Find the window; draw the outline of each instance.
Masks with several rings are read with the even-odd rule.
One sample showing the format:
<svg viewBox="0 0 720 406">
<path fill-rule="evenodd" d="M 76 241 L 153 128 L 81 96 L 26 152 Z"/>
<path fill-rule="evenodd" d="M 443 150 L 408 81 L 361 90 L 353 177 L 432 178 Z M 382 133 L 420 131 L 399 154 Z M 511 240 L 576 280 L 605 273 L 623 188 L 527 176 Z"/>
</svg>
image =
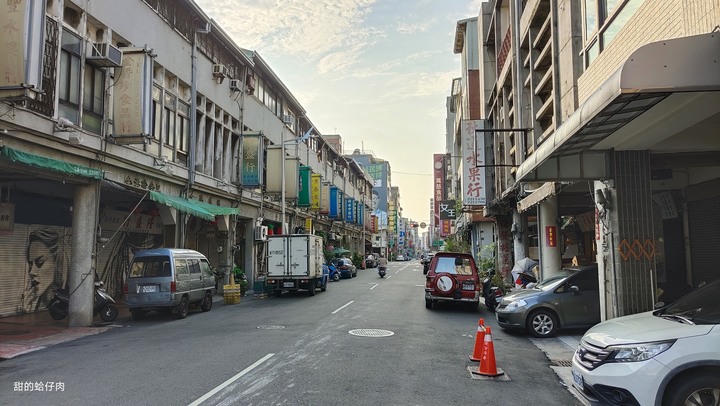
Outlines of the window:
<svg viewBox="0 0 720 406">
<path fill-rule="evenodd" d="M 175 119 L 176 101 L 176 97 L 172 94 L 168 92 L 165 92 L 164 109 L 164 129 L 162 137 L 164 144 L 168 146 L 174 146 L 175 136 Z"/>
<path fill-rule="evenodd" d="M 184 102 L 180 101 L 178 103 L 178 116 L 176 136 L 177 136 L 176 144 L 175 145 L 178 150 L 182 152 L 187 152 L 189 143 L 190 131 L 190 121 L 189 117 L 190 111 L 190 105 Z"/>
<path fill-rule="evenodd" d="M 160 98 L 162 91 L 159 87 L 153 85 L 152 94 L 153 100 L 152 104 L 153 108 L 152 115 L 152 133 L 154 141 L 159 141 L 162 133 L 162 118 L 161 114 L 162 110 L 162 104 Z"/>
<path fill-rule="evenodd" d="M 60 72 L 58 92 L 59 100 L 59 107 L 58 116 L 69 120 L 74 123 L 79 123 L 80 96 L 81 60 L 81 38 L 67 30 L 63 30 L 61 41 Z"/>
<path fill-rule="evenodd" d="M 101 69 L 95 67 L 91 65 L 86 65 L 84 75 L 83 108 L 83 112 L 82 127 L 100 135 L 102 128 L 102 123 L 104 106 L 105 80 L 105 72 Z"/>
<path fill-rule="evenodd" d="M 584 49 L 583 51 L 585 67 L 589 66 L 596 58 L 614 39 L 619 32 L 627 23 L 637 10 L 643 3 L 644 0 L 585 0 L 583 4 L 584 34 Z"/>
<path fill-rule="evenodd" d="M 193 274 L 200 273 L 201 271 L 200 261 L 197 259 L 190 259 L 188 260 L 190 273 Z"/>
</svg>

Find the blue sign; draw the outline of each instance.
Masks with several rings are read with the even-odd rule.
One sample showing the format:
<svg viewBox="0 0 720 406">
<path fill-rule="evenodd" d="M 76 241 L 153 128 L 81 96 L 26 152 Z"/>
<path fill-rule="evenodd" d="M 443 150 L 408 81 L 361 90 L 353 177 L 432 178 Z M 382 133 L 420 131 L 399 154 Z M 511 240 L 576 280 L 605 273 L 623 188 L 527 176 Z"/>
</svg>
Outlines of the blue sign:
<svg viewBox="0 0 720 406">
<path fill-rule="evenodd" d="M 340 215 L 340 204 L 339 197 L 340 199 L 339 190 L 336 186 L 330 186 L 329 205 L 329 209 L 328 218 L 338 218 Z"/>
<path fill-rule="evenodd" d="M 354 216 L 355 212 L 354 208 L 355 206 L 355 202 L 353 198 L 346 198 L 345 201 L 345 221 L 348 223 L 353 223 L 354 221 Z"/>
</svg>

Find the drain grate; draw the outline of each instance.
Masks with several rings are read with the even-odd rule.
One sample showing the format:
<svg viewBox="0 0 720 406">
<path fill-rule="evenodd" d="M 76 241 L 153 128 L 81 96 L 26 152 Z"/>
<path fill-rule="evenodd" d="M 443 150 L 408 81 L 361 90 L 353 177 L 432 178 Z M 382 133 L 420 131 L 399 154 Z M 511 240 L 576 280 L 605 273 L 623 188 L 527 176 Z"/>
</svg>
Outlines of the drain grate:
<svg viewBox="0 0 720 406">
<path fill-rule="evenodd" d="M 568 360 L 551 360 L 552 364 L 556 366 L 565 367 L 572 367 L 572 361 Z"/>
<path fill-rule="evenodd" d="M 278 325 L 260 325 L 262 326 L 258 326 L 257 329 L 276 330 L 284 329 L 285 327 L 286 326 Z"/>
<path fill-rule="evenodd" d="M 355 329 L 347 332 L 352 335 L 366 337 L 386 337 L 394 335 L 394 332 L 386 330 L 378 329 Z"/>
</svg>

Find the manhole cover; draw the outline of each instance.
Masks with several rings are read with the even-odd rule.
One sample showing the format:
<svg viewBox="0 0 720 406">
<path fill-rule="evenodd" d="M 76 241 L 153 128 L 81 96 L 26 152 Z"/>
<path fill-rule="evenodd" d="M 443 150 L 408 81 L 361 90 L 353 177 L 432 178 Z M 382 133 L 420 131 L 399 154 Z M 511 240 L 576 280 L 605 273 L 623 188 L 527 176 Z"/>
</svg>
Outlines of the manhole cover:
<svg viewBox="0 0 720 406">
<path fill-rule="evenodd" d="M 262 325 L 257 327 L 257 329 L 258 329 L 277 330 L 286 328 L 284 327 L 286 326 L 278 325 Z"/>
<path fill-rule="evenodd" d="M 18 330 L 9 330 L 7 331 L 0 331 L 0 335 L 21 335 L 30 334 L 30 331 Z"/>
<path fill-rule="evenodd" d="M 386 337 L 394 335 L 394 332 L 386 330 L 378 329 L 355 329 L 349 331 L 349 334 L 357 336 L 368 337 Z"/>
</svg>

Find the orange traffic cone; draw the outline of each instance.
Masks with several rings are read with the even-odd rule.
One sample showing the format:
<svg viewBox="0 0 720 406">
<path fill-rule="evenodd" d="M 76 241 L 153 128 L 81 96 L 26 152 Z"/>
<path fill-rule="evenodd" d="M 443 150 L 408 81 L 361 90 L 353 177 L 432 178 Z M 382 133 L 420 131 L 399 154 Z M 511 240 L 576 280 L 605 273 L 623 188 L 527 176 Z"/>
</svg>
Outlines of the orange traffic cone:
<svg viewBox="0 0 720 406">
<path fill-rule="evenodd" d="M 478 324 L 476 338 L 475 340 L 473 354 L 468 357 L 472 361 L 478 362 L 481 361 L 482 355 L 482 351 L 484 344 L 485 330 L 484 323 L 484 319 L 480 317 Z"/>
<path fill-rule="evenodd" d="M 505 374 L 501 369 L 497 368 L 496 363 L 492 338 L 490 327 L 487 327 L 485 333 L 483 350 L 478 372 L 472 371 L 473 374 L 481 375 L 489 377 L 495 377 Z"/>
</svg>

